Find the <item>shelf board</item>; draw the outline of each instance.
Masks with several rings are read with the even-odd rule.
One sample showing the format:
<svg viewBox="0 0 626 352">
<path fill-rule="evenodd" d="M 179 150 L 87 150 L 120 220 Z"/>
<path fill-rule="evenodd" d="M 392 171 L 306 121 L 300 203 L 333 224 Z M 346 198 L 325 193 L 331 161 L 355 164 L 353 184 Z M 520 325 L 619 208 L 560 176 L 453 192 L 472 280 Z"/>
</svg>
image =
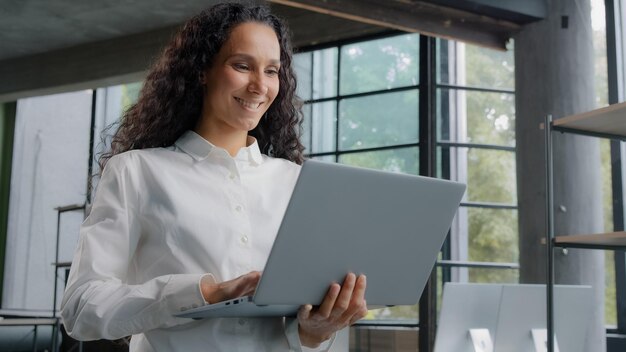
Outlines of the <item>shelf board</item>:
<svg viewBox="0 0 626 352">
<path fill-rule="evenodd" d="M 571 130 L 600 135 L 605 135 L 614 138 L 626 139 L 626 102 L 623 102 L 587 112 L 568 116 L 553 121 L 552 126 L 556 129 L 562 129 Z"/>
<path fill-rule="evenodd" d="M 619 249 L 621 250 L 626 249 L 626 232 L 613 232 L 609 233 L 584 235 L 558 236 L 554 237 L 554 246 L 558 247 L 577 248 L 604 249 Z"/>
<path fill-rule="evenodd" d="M 28 326 L 49 325 L 54 325 L 57 323 L 57 319 L 53 318 L 4 318 L 0 320 L 0 326 Z"/>
</svg>

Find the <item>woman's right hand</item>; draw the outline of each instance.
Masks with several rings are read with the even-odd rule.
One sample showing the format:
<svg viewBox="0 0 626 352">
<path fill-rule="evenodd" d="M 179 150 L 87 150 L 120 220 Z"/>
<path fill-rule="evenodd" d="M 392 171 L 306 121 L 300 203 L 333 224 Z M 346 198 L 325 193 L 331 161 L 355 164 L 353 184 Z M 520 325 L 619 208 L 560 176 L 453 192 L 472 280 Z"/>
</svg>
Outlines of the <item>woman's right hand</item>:
<svg viewBox="0 0 626 352">
<path fill-rule="evenodd" d="M 206 275 L 201 279 L 200 288 L 205 301 L 211 303 L 215 303 L 239 297 L 251 295 L 254 293 L 262 273 L 258 271 L 254 271 L 238 277 L 232 280 L 216 283 L 213 279 L 211 275 Z"/>
<path fill-rule="evenodd" d="M 308 347 L 315 348 L 319 346 L 322 342 L 331 338 L 333 334 L 342 329 L 351 325 L 366 316 L 368 312 L 365 299 L 366 283 L 366 278 L 364 274 L 357 277 L 354 273 L 348 273 L 342 285 L 335 283 L 331 285 L 329 290 L 323 301 L 319 306 L 314 308 L 310 305 L 303 305 L 298 313 L 299 333 L 300 340 L 303 345 Z"/>
</svg>

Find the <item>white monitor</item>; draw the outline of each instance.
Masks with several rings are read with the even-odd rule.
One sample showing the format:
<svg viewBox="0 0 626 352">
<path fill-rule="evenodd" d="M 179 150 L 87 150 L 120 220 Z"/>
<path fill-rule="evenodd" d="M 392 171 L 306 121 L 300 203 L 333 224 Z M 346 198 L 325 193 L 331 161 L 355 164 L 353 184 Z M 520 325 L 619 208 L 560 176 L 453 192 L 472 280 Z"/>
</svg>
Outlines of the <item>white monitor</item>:
<svg viewBox="0 0 626 352">
<path fill-rule="evenodd" d="M 538 346 L 533 340 L 532 329 L 545 330 L 547 325 L 546 290 L 546 285 L 503 285 L 502 296 L 494 345 L 495 351 L 525 352 L 530 351 L 545 351 L 545 344 Z M 566 352 L 584 352 L 593 306 L 591 286 L 574 286 L 556 285 L 554 289 L 554 330 L 559 351 Z"/>
<path fill-rule="evenodd" d="M 490 352 L 493 345 L 493 352 L 516 352 L 541 351 L 545 344 L 545 333 L 547 316 L 546 309 L 546 285 L 445 283 L 442 304 L 435 344 L 435 352 Z M 591 286 L 571 286 L 557 285 L 554 289 L 555 330 L 557 345 L 560 351 L 583 352 L 592 311 Z M 492 341 L 485 342 L 486 329 Z"/>
<path fill-rule="evenodd" d="M 493 341 L 497 323 L 499 302 L 501 298 L 502 285 L 486 284 L 445 283 L 434 352 L 476 352 L 474 341 L 482 340 L 476 337 L 485 335 L 476 333 L 472 340 L 471 329 L 485 329 L 489 332 L 490 338 Z"/>
</svg>

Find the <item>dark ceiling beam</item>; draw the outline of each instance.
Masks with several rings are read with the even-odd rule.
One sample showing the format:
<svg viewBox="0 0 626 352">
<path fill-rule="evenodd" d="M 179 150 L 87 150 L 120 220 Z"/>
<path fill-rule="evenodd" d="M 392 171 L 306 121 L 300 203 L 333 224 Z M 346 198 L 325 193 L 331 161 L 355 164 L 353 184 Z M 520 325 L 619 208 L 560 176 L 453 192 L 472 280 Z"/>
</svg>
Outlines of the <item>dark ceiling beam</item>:
<svg viewBox="0 0 626 352">
<path fill-rule="evenodd" d="M 330 43 L 353 38 L 358 38 L 390 31 L 386 27 L 375 26 L 366 23 L 347 20 L 334 16 L 330 16 L 319 13 L 277 4 L 271 4 L 271 8 L 272 12 L 281 18 L 285 19 L 288 23 L 292 38 L 292 43 L 295 48 L 309 47 L 321 44 Z"/>
<path fill-rule="evenodd" d="M 156 57 L 177 28 L 173 26 L 153 31 L 66 48 L 28 56 L 0 61 L 0 102 L 14 100 L 26 97 L 86 89 L 131 82 L 141 80 L 148 66 Z"/>
<path fill-rule="evenodd" d="M 439 5 L 479 14 L 494 18 L 513 22 L 522 25 L 538 21 L 547 17 L 547 0 L 451 0 L 422 0 Z"/>
<path fill-rule="evenodd" d="M 427 35 L 466 42 L 500 50 L 506 50 L 506 44 L 509 38 L 521 28 L 518 24 L 443 6 L 415 0 L 390 0 L 386 1 L 364 0 L 269 0 L 270 2 L 307 10 L 369 24 L 409 32 L 416 32 Z"/>
<path fill-rule="evenodd" d="M 0 102 L 12 101 L 28 97 L 109 86 L 139 81 L 145 77 L 146 71 L 176 31 L 179 26 L 171 26 L 157 30 L 100 41 L 17 58 L 0 61 Z M 317 13 L 280 6 L 276 6 L 276 12 L 288 19 L 293 36 L 294 47 L 302 47 L 354 37 L 379 33 L 388 29 L 359 23 Z"/>
</svg>

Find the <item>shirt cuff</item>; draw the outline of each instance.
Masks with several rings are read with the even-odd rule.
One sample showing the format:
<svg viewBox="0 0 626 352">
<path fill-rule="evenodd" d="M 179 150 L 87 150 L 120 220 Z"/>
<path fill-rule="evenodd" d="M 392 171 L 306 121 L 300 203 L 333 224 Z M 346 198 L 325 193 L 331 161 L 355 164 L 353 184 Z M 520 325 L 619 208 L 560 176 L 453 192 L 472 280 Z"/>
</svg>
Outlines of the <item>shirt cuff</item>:
<svg viewBox="0 0 626 352">
<path fill-rule="evenodd" d="M 198 282 L 206 274 L 179 274 L 175 275 L 171 275 L 170 279 L 164 289 L 164 296 L 166 296 L 168 308 L 172 314 L 195 308 L 204 305 L 204 300 L 200 290 Z"/>
<path fill-rule="evenodd" d="M 299 352 L 327 352 L 332 347 L 336 337 L 336 333 L 329 339 L 320 344 L 317 348 L 309 348 L 302 345 L 299 338 L 298 325 L 298 320 L 295 318 L 285 318 L 285 333 L 290 347 L 290 351 Z"/>
</svg>

